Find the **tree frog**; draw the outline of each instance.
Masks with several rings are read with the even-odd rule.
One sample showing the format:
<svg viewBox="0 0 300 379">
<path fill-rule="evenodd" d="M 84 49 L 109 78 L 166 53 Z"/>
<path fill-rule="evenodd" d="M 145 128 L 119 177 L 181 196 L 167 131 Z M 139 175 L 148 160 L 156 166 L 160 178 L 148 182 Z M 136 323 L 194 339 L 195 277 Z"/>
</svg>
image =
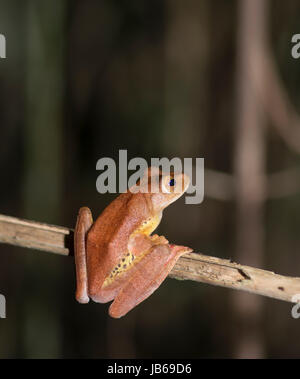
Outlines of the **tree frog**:
<svg viewBox="0 0 300 379">
<path fill-rule="evenodd" d="M 145 173 L 143 178 L 139 183 L 139 187 L 121 194 L 105 208 L 96 221 L 93 223 L 91 211 L 86 207 L 80 208 L 75 229 L 74 238 L 75 255 L 77 286 L 76 291 L 76 300 L 81 303 L 88 303 L 90 297 L 94 302 L 104 303 L 114 300 L 109 309 L 109 315 L 114 318 L 120 318 L 141 302 L 151 295 L 160 285 L 167 276 L 181 255 L 193 250 L 187 247 L 170 244 L 164 236 L 152 235 L 152 233 L 160 223 L 163 210 L 181 196 L 189 186 L 190 181 L 188 176 L 182 173 L 169 175 L 163 174 L 158 168 L 150 167 Z"/>
</svg>

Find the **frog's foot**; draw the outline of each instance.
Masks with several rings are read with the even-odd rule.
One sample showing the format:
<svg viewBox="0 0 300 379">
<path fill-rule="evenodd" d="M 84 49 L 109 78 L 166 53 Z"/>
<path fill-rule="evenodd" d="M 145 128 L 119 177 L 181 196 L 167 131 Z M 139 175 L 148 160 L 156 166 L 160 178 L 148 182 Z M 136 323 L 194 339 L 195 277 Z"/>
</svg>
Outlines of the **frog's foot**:
<svg viewBox="0 0 300 379">
<path fill-rule="evenodd" d="M 145 234 L 139 233 L 137 233 L 130 237 L 128 244 L 128 251 L 134 255 L 134 256 L 138 256 L 143 253 L 147 252 L 152 247 L 156 245 L 161 245 L 168 244 L 168 240 L 163 236 L 153 235 L 154 236 L 149 236 Z"/>
<path fill-rule="evenodd" d="M 169 242 L 164 236 L 160 236 L 156 234 L 155 234 L 151 236 L 149 236 L 151 240 L 153 245 L 161 245 L 168 244 Z"/>
</svg>

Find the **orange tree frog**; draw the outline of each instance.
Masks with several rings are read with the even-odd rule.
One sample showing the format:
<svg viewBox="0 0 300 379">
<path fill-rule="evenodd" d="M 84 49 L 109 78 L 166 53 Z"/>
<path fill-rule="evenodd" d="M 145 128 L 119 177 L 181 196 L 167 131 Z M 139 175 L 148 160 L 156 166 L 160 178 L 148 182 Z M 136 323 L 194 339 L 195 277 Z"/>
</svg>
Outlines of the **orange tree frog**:
<svg viewBox="0 0 300 379">
<path fill-rule="evenodd" d="M 151 235 L 161 221 L 162 211 L 170 204 L 179 198 L 187 189 L 190 181 L 188 176 L 184 174 L 163 175 L 157 168 L 149 168 L 144 177 L 147 181 L 142 180 L 138 192 L 129 191 L 120 195 L 104 209 L 97 220 L 93 223 L 91 211 L 86 207 L 80 208 L 77 220 L 74 236 L 75 258 L 77 283 L 76 298 L 79 303 L 88 303 L 90 297 L 94 302 L 104 303 L 114 300 L 109 309 L 110 317 L 118 318 L 123 316 L 155 291 L 167 276 L 181 255 L 193 250 L 187 247 L 169 244 L 165 237 L 156 235 Z M 144 191 L 145 187 L 149 191 Z"/>
</svg>

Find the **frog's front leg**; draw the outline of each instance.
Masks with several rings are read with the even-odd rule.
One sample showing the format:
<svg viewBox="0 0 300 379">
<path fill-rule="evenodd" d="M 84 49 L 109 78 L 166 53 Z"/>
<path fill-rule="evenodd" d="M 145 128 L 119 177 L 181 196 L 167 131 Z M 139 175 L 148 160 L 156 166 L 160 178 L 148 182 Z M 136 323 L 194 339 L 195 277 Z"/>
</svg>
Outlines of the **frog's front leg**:
<svg viewBox="0 0 300 379">
<path fill-rule="evenodd" d="M 86 252 L 86 240 L 87 234 L 89 230 L 93 223 L 92 214 L 89 208 L 85 207 L 81 207 L 79 211 L 76 224 L 74 235 L 74 243 L 75 257 L 77 285 L 76 292 L 76 300 L 81 303 L 89 303 L 88 288 L 87 265 Z"/>
<path fill-rule="evenodd" d="M 147 254 L 137 263 L 128 280 L 124 282 L 119 290 L 116 294 L 114 300 L 109 309 L 109 313 L 111 317 L 118 318 L 122 317 L 137 305 L 148 297 L 159 287 L 173 267 L 180 256 L 185 253 L 193 251 L 188 247 L 165 244 L 154 245 Z"/>
<path fill-rule="evenodd" d="M 132 253 L 134 256 L 138 256 L 143 253 L 150 250 L 150 248 L 154 246 L 155 245 L 159 245 L 168 244 L 168 240 L 163 236 L 158 236 L 157 234 L 150 236 L 141 233 L 137 233 L 132 235 L 129 239 L 128 246 L 128 251 Z"/>
</svg>

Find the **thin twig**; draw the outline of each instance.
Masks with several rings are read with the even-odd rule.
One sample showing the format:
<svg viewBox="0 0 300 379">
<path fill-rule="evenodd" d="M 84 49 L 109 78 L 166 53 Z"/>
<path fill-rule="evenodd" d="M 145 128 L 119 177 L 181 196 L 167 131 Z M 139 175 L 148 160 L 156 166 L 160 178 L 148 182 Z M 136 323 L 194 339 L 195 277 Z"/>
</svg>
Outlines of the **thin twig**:
<svg viewBox="0 0 300 379">
<path fill-rule="evenodd" d="M 179 259 L 169 276 L 179 280 L 191 280 L 244 291 L 286 301 L 293 302 L 292 297 L 297 294 L 300 294 L 300 278 L 296 277 L 290 277 L 278 275 L 272 272 L 241 265 L 224 259 L 208 256 L 198 253 L 187 253 Z M 31 221 L 24 220 L 4 215 L 0 215 L 0 243 L 4 243 L 12 245 L 34 249 L 67 256 L 73 256 L 73 229 Z"/>
</svg>

